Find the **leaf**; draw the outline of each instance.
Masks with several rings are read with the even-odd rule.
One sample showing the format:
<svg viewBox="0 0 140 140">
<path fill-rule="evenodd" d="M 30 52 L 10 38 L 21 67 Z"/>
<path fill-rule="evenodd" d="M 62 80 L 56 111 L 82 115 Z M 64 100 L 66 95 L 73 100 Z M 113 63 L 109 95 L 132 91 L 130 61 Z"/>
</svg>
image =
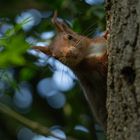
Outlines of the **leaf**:
<svg viewBox="0 0 140 140">
<path fill-rule="evenodd" d="M 0 39 L 0 44 L 2 47 L 3 45 L 5 49 L 0 53 L 0 67 L 5 67 L 11 65 L 21 65 L 25 64 L 25 58 L 23 57 L 23 53 L 24 55 L 29 46 L 25 40 L 23 35 L 21 34 L 19 35 L 14 35 L 6 39 L 7 38 L 3 39 Z"/>
</svg>

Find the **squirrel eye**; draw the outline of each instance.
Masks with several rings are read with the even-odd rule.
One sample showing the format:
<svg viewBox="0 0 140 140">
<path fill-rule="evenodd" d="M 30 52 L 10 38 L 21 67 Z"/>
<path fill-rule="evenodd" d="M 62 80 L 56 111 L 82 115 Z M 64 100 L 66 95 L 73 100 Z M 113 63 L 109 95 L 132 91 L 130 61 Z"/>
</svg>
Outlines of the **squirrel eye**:
<svg viewBox="0 0 140 140">
<path fill-rule="evenodd" d="M 68 39 L 71 40 L 74 38 L 70 35 L 68 35 Z"/>
</svg>

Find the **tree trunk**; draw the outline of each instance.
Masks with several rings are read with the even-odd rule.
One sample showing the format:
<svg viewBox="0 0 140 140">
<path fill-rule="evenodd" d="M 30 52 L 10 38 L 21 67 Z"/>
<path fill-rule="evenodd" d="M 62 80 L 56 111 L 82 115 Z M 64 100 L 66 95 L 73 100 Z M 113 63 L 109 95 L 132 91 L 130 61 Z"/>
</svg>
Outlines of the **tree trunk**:
<svg viewBox="0 0 140 140">
<path fill-rule="evenodd" d="M 108 24 L 110 35 L 108 43 L 109 59 L 108 73 L 107 90 L 108 90 L 107 97 L 108 123 L 107 126 L 107 134 L 108 140 L 140 140 L 140 27 L 139 29 L 140 23 L 140 0 L 107 0 L 106 4 L 106 8 L 108 17 Z"/>
</svg>

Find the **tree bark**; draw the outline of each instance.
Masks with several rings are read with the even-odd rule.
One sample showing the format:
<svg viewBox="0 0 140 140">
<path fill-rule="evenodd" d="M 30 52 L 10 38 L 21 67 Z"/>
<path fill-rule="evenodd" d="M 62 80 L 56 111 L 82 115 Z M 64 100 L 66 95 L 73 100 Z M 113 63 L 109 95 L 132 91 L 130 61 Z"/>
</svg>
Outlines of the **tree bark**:
<svg viewBox="0 0 140 140">
<path fill-rule="evenodd" d="M 108 42 L 109 60 L 108 65 L 107 96 L 108 123 L 107 124 L 107 134 L 108 140 L 140 140 L 140 27 L 140 0 L 107 0 L 106 5 L 108 25 L 110 36 Z"/>
</svg>

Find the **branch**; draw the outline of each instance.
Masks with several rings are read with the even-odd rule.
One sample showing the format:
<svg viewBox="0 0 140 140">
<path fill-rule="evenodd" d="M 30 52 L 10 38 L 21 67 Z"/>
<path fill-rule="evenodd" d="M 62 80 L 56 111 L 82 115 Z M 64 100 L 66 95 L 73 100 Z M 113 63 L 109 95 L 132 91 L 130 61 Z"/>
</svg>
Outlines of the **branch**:
<svg viewBox="0 0 140 140">
<path fill-rule="evenodd" d="M 25 126 L 29 128 L 35 132 L 40 134 L 46 136 L 50 135 L 60 140 L 66 140 L 57 136 L 46 127 L 39 123 L 31 120 L 27 118 L 26 118 L 13 110 L 6 105 L 0 102 L 0 112 L 14 119 Z M 77 140 L 73 138 L 68 137 L 70 138 L 67 138 L 67 140 Z"/>
</svg>

